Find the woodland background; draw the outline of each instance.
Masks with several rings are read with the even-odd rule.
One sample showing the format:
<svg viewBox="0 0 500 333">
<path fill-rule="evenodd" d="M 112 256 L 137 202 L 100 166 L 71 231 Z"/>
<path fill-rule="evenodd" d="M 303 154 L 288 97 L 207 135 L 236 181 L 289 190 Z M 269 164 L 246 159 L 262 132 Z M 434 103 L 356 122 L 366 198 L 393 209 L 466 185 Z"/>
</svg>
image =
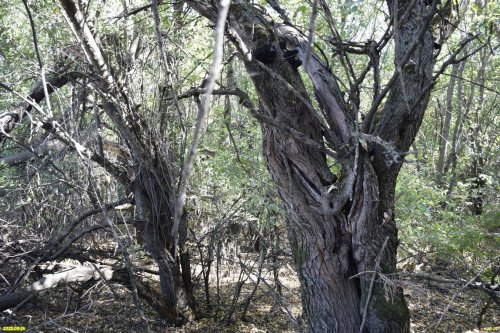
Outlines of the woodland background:
<svg viewBox="0 0 500 333">
<path fill-rule="evenodd" d="M 255 89 L 230 43 L 224 44 L 221 72 L 217 76 L 206 120 L 200 124 L 197 117 L 214 54 L 214 25 L 181 2 L 124 0 L 81 1 L 93 30 L 99 33 L 103 56 L 136 104 L 126 124 L 137 130 L 138 147 L 124 142 L 102 96 L 107 93 L 95 80 L 96 73 L 67 22 L 60 3 L 41 0 L 25 2 L 0 0 L 0 265 L 0 323 L 30 326 L 33 331 L 82 332 L 140 331 L 217 332 L 302 332 L 300 292 L 284 225 L 285 214 L 262 155 L 262 132 L 243 98 L 220 92 L 235 86 L 257 105 Z M 403 287 L 410 307 L 413 332 L 460 332 L 488 328 L 499 329 L 500 220 L 499 207 L 499 78 L 500 2 L 485 0 L 469 0 L 439 5 L 449 22 L 446 41 L 436 47 L 438 66 L 466 39 L 471 37 L 460 53 L 461 61 L 448 65 L 434 86 L 423 122 L 400 173 L 397 186 L 395 216 L 399 231 L 398 275 L 393 282 Z M 177 195 L 196 127 L 202 132 L 187 186 L 184 214 L 179 218 L 186 222 L 184 253 L 190 254 L 192 288 L 197 310 L 183 327 L 173 328 L 154 311 L 159 289 L 158 267 L 144 247 L 140 226 L 133 212 L 137 199 L 117 178 L 126 176 L 138 161 L 131 159 L 133 149 L 144 149 L 152 158 L 148 161 L 167 179 Z M 377 39 L 381 23 L 388 18 L 383 1 L 328 1 L 341 38 L 347 45 Z M 340 80 L 348 80 L 330 40 L 328 26 L 320 11 L 315 28 L 317 45 Z M 281 1 L 296 26 L 307 33 L 311 21 L 312 1 Z M 380 56 L 380 68 L 394 67 L 390 46 Z M 362 71 L 367 56 L 352 54 L 353 71 Z M 361 87 L 362 94 L 370 95 L 370 84 Z M 274 15 L 269 2 L 258 2 Z M 313 84 L 305 78 L 307 89 Z"/>
</svg>

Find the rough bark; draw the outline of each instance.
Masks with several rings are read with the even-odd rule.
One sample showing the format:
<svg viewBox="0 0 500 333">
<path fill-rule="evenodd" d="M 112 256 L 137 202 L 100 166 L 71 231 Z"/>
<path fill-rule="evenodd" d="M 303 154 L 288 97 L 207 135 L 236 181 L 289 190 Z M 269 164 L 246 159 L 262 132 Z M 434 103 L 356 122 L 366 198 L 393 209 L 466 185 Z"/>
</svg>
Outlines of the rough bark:
<svg viewBox="0 0 500 333">
<path fill-rule="evenodd" d="M 394 8 L 395 3 L 388 1 L 395 28 L 397 72 L 388 87 L 377 103 L 388 93 L 387 101 L 371 132 L 364 137 L 373 141 L 366 152 L 357 142 L 360 134 L 356 132 L 355 116 L 345 102 L 335 78 L 313 53 L 304 70 L 313 83 L 315 92 L 323 117 L 314 108 L 298 72 L 285 60 L 280 52 L 275 60 L 265 66 L 251 57 L 251 50 L 271 44 L 279 51 L 279 42 L 286 42 L 287 48 L 295 48 L 303 64 L 309 47 L 303 37 L 291 27 L 277 24 L 265 19 L 267 15 L 254 7 L 232 4 L 227 34 L 238 49 L 254 84 L 261 106 L 257 118 L 261 121 L 265 159 L 287 212 L 287 231 L 301 285 L 303 309 L 310 332 L 409 332 L 409 312 L 400 288 L 382 283 L 378 273 L 393 273 L 396 267 L 397 229 L 394 220 L 394 194 L 397 175 L 400 169 L 402 158 L 399 152 L 406 152 L 413 141 L 421 122 L 429 97 L 428 89 L 432 80 L 433 52 L 432 39 L 428 26 L 431 16 L 427 16 L 434 8 L 426 7 L 423 1 L 399 1 L 399 8 Z M 215 11 L 208 2 L 197 1 L 185 1 L 201 14 L 213 21 Z M 326 162 L 325 152 L 335 157 L 342 167 L 339 180 L 330 170 Z"/>
<path fill-rule="evenodd" d="M 278 130 L 274 127 L 263 124 L 264 153 L 269 170 L 278 188 L 279 193 L 284 202 L 288 223 L 287 230 L 297 270 L 302 287 L 302 300 L 310 331 L 315 332 L 349 332 L 360 324 L 359 305 L 359 291 L 356 279 L 348 279 L 356 272 L 349 252 L 350 244 L 346 215 L 329 216 L 322 211 L 322 207 L 303 184 L 311 181 L 317 189 L 332 182 L 334 178 L 327 166 L 325 157 L 320 152 L 310 149 L 301 142 Z M 276 116 L 281 121 L 291 125 L 296 129 L 311 136 L 319 141 L 321 130 L 318 122 L 311 116 L 307 107 L 302 103 L 286 97 L 289 93 L 284 86 L 263 76 L 254 80 L 263 105 L 272 106 L 262 108 L 266 113 L 280 111 Z M 303 94 L 305 90 L 298 78 L 298 73 L 292 73 L 292 69 L 276 68 L 281 73 L 288 71 L 291 79 Z"/>
<path fill-rule="evenodd" d="M 429 99 L 430 92 L 429 87 L 433 84 L 432 71 L 434 65 L 433 48 L 433 41 L 429 25 L 434 7 L 428 8 L 423 1 L 388 1 L 391 17 L 397 23 L 395 29 L 395 62 L 399 78 L 390 90 L 379 121 L 375 126 L 373 134 L 394 145 L 397 151 L 404 153 L 408 151 L 421 124 Z M 376 253 L 374 245 L 380 244 L 386 236 L 389 241 L 381 261 L 382 272 L 387 273 L 396 271 L 396 256 L 398 243 L 394 212 L 394 196 L 397 177 L 402 164 L 388 160 L 385 147 L 378 145 L 373 148 L 373 169 L 378 183 L 378 196 L 373 201 L 371 223 L 363 223 L 365 230 L 354 234 L 368 237 L 354 237 L 354 243 L 364 250 L 364 256 L 356 256 L 359 272 L 372 268 Z M 388 297 L 383 285 L 376 284 L 369 304 L 368 317 L 370 321 L 369 332 L 409 332 L 409 313 L 400 287 L 393 290 L 394 294 Z M 366 295 L 367 285 L 366 281 L 361 280 L 362 293 Z M 372 194 L 377 193 L 373 187 Z"/>
</svg>

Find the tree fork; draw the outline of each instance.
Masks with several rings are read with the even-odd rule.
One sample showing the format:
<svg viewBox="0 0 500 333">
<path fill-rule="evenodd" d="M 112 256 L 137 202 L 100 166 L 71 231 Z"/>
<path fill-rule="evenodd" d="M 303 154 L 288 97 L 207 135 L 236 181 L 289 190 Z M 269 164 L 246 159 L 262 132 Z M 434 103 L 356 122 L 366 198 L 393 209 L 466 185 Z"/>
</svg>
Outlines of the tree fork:
<svg viewBox="0 0 500 333">
<path fill-rule="evenodd" d="M 266 162 L 284 204 L 287 215 L 287 228 L 294 259 L 302 288 L 303 309 L 311 332 L 409 332 L 409 313 L 401 288 L 383 283 L 378 273 L 394 273 L 396 268 L 397 230 L 394 219 L 394 195 L 396 180 L 402 161 L 387 161 L 385 145 L 370 142 L 369 153 L 360 148 L 355 117 L 346 105 L 335 77 L 329 73 L 314 55 L 305 62 L 309 46 L 301 34 L 290 26 L 283 26 L 266 19 L 267 14 L 254 7 L 234 3 L 231 8 L 228 35 L 240 52 L 246 68 L 252 79 L 261 103 L 260 114 L 273 119 L 319 143 L 326 141 L 337 152 L 342 169 L 339 183 L 327 166 L 325 155 L 286 131 L 261 121 Z M 380 136 L 382 142 L 393 143 L 396 151 L 407 151 L 419 127 L 428 101 L 429 91 L 425 89 L 432 81 L 433 51 L 429 23 L 436 6 L 426 7 L 423 1 L 400 1 L 398 8 L 389 0 L 388 4 L 394 24 L 394 35 L 396 42 L 396 63 L 398 70 L 384 93 L 389 95 L 380 120 L 374 122 L 374 137 Z M 263 45 L 276 44 L 283 40 L 296 48 L 301 61 L 306 64 L 305 70 L 313 82 L 316 96 L 323 112 L 323 117 L 318 117 L 299 75 L 279 54 L 274 61 L 265 65 L 248 57 L 248 51 Z M 209 20 L 214 21 L 214 11 L 209 3 L 201 1 L 185 1 Z M 333 202 L 340 203 L 339 207 L 330 207 Z M 322 203 L 327 198 L 326 210 Z"/>
</svg>

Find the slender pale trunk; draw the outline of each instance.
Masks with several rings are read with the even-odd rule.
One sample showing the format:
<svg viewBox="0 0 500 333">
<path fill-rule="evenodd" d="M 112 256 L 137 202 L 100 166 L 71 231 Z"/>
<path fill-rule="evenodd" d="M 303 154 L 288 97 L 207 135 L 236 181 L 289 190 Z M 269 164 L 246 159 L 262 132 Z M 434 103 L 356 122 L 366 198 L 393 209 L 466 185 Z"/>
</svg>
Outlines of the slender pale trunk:
<svg viewBox="0 0 500 333">
<path fill-rule="evenodd" d="M 457 75 L 458 80 L 457 87 L 457 114 L 454 129 L 450 155 L 449 162 L 449 170 L 451 177 L 449 184 L 448 183 L 447 197 L 451 197 L 455 186 L 457 182 L 457 172 L 456 174 L 458 156 L 461 144 L 460 145 L 460 141 L 463 125 L 463 96 L 463 87 L 464 83 L 463 79 L 462 79 L 466 63 L 466 60 L 460 64 L 459 69 Z"/>
<path fill-rule="evenodd" d="M 442 177 L 443 179 L 444 174 L 446 155 L 450 137 L 452 116 L 454 107 L 453 106 L 453 100 L 455 89 L 455 85 L 456 79 L 459 69 L 460 64 L 455 64 L 453 67 L 447 91 L 446 98 L 445 116 L 441 132 L 439 138 L 439 154 L 437 163 L 436 168 L 436 183 L 441 185 L 443 182 Z"/>
</svg>

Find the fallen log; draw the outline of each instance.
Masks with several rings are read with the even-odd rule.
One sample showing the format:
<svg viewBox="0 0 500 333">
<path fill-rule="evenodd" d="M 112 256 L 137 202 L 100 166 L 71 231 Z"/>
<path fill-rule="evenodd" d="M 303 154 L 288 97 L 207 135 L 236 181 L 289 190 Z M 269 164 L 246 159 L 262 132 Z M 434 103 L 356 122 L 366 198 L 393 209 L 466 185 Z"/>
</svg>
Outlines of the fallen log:
<svg viewBox="0 0 500 333">
<path fill-rule="evenodd" d="M 104 279 L 109 280 L 113 279 L 113 274 L 117 274 L 119 272 L 108 266 L 95 267 L 91 266 L 74 266 L 72 267 L 68 267 L 61 271 L 47 275 L 32 284 L 26 288 L 18 290 L 12 293 L 0 296 L 0 311 L 2 311 L 16 306 L 39 292 L 54 288 L 60 285 L 77 282 L 86 282 L 92 280 L 97 280 L 101 279 L 100 271 Z"/>
<path fill-rule="evenodd" d="M 67 266 L 57 272 L 47 275 L 25 288 L 17 290 L 11 293 L 0 296 L 0 311 L 10 309 L 22 304 L 40 292 L 55 288 L 59 286 L 71 283 L 82 283 L 92 281 L 104 280 L 118 283 L 129 289 L 131 288 L 130 280 L 126 268 L 114 268 L 110 266 L 100 265 L 80 265 L 76 266 Z M 161 315 L 170 316 L 169 308 L 164 305 L 168 304 L 160 293 L 150 286 L 136 278 L 135 283 L 137 288 L 138 296 L 145 301 L 151 306 Z"/>
</svg>

